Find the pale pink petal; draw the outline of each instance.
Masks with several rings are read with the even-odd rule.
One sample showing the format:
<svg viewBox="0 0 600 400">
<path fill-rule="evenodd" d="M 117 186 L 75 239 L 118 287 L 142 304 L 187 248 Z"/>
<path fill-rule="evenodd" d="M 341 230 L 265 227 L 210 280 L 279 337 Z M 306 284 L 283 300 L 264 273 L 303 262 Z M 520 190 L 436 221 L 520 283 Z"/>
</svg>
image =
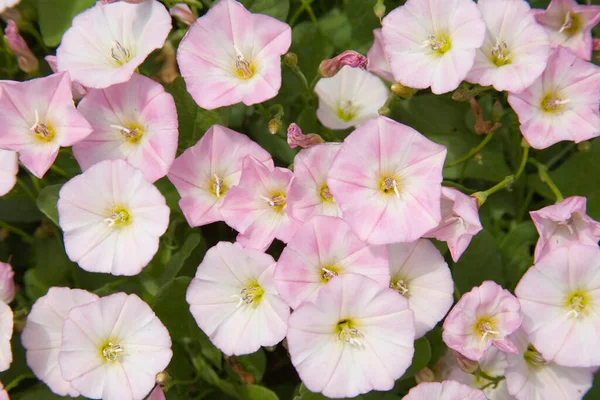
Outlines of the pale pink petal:
<svg viewBox="0 0 600 400">
<path fill-rule="evenodd" d="M 373 30 L 374 39 L 374 43 L 367 53 L 368 61 L 367 69 L 371 72 L 389 81 L 394 81 L 394 79 L 387 55 L 384 49 L 384 44 L 382 30 L 380 28 Z"/>
<path fill-rule="evenodd" d="M 0 196 L 4 195 L 11 191 L 17 181 L 18 165 L 18 156 L 17 152 L 6 150 L 0 149 Z"/>
<path fill-rule="evenodd" d="M 403 400 L 481 400 L 486 400 L 487 398 L 483 392 L 479 390 L 452 380 L 447 380 L 442 382 L 427 382 L 421 383 L 410 390 L 407 396 L 404 397 Z"/>
</svg>

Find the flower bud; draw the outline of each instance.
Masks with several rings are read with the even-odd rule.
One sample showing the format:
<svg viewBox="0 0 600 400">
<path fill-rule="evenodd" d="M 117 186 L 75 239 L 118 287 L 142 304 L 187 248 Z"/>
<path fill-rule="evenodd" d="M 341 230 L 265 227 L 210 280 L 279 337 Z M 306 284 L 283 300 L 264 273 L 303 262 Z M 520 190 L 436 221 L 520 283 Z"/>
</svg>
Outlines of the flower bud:
<svg viewBox="0 0 600 400">
<path fill-rule="evenodd" d="M 419 384 L 423 382 L 434 382 L 435 380 L 435 376 L 434 372 L 430 369 L 426 367 L 419 372 L 415 375 L 415 379 L 418 385 Z"/>
<path fill-rule="evenodd" d="M 459 366 L 463 372 L 467 373 L 472 374 L 478 370 L 479 366 L 478 362 L 467 358 L 460 353 L 454 350 L 450 349 L 451 352 L 454 356 Z"/>
<path fill-rule="evenodd" d="M 19 33 L 17 25 L 13 20 L 9 20 L 5 32 L 6 41 L 11 50 L 15 53 L 19 67 L 21 70 L 27 73 L 32 73 L 38 70 L 39 66 L 39 62 L 23 38 Z"/>
<path fill-rule="evenodd" d="M 580 142 L 577 146 L 579 152 L 589 152 L 591 149 L 592 145 L 590 141 L 582 141 L 584 142 Z"/>
<path fill-rule="evenodd" d="M 170 10 L 170 15 L 175 18 L 182 23 L 188 26 L 192 25 L 196 21 L 196 17 L 188 5 L 183 3 L 176 3 Z"/>
<path fill-rule="evenodd" d="M 274 118 L 269 121 L 268 126 L 269 132 L 274 135 L 278 133 L 281 128 L 281 122 L 278 118 Z"/>
<path fill-rule="evenodd" d="M 399 83 L 395 83 L 391 85 L 391 91 L 398 96 L 402 98 L 407 99 L 411 98 L 418 90 L 418 89 L 411 88 L 403 85 Z"/>
<path fill-rule="evenodd" d="M 600 51 L 600 38 L 596 39 L 593 39 L 593 51 Z"/>
<path fill-rule="evenodd" d="M 390 108 L 388 106 L 384 105 L 385 106 L 380 107 L 378 111 L 379 116 L 380 115 L 387 116 L 390 112 Z"/>
<path fill-rule="evenodd" d="M 76 82 L 72 81 L 72 88 L 71 86 L 72 91 L 73 99 L 78 100 L 84 97 L 87 93 L 87 89 L 82 85 Z M 56 56 L 49 55 L 45 57 L 45 61 L 47 62 L 51 69 L 54 73 L 58 72 Z"/>
<path fill-rule="evenodd" d="M 373 8 L 374 13 L 379 20 L 381 21 L 385 14 L 386 8 L 386 7 L 383 2 L 383 0 L 379 0 L 375 5 Z"/>
<path fill-rule="evenodd" d="M 324 77 L 331 77 L 337 74 L 343 67 L 347 65 L 353 68 L 367 69 L 368 60 L 364 55 L 352 50 L 347 50 L 333 58 L 322 61 L 319 67 L 320 74 Z"/>
<path fill-rule="evenodd" d="M 300 147 L 305 149 L 322 143 L 325 141 L 318 135 L 313 133 L 311 134 L 304 135 L 300 127 L 297 124 L 293 123 L 288 127 L 287 134 L 287 141 L 291 149 L 292 148 Z"/>
<path fill-rule="evenodd" d="M 298 62 L 298 58 L 296 54 L 291 52 L 289 52 L 284 55 L 284 57 L 283 61 L 285 65 L 291 68 L 297 67 Z"/>
<path fill-rule="evenodd" d="M 504 113 L 504 110 L 502 105 L 500 101 L 496 100 L 493 105 L 492 110 L 492 121 L 496 123 L 500 121 Z"/>
<path fill-rule="evenodd" d="M 8 305 L 14 298 L 15 294 L 14 273 L 10 265 L 6 263 L 0 262 L 0 300 Z"/>
<path fill-rule="evenodd" d="M 155 380 L 156 384 L 160 386 L 164 386 L 168 384 L 171 380 L 171 377 L 167 371 L 162 371 L 156 375 Z"/>
</svg>

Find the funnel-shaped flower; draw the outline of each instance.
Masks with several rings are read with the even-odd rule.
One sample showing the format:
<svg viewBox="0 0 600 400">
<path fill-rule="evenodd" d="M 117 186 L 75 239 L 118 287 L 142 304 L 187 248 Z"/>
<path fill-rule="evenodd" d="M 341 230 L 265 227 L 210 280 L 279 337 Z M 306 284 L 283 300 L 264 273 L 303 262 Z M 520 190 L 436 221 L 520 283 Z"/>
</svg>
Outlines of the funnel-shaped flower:
<svg viewBox="0 0 600 400">
<path fill-rule="evenodd" d="M 600 67 L 594 65 L 581 59 L 566 48 L 560 47 L 551 51 L 546 70 L 530 87 L 519 93 L 509 93 L 508 101 L 519 117 L 521 132 L 529 144 L 536 149 L 543 149 L 563 140 L 569 140 L 577 143 L 600 135 Z"/>
<path fill-rule="evenodd" d="M 374 41 L 372 46 L 367 53 L 368 63 L 367 70 L 393 83 L 394 79 L 389 61 L 385 51 L 382 30 L 383 29 L 379 28 L 373 31 Z"/>
<path fill-rule="evenodd" d="M 13 332 L 13 313 L 10 307 L 3 302 L 0 302 L 0 372 L 7 370 L 10 366 L 13 360 L 11 345 L 11 340 Z"/>
<path fill-rule="evenodd" d="M 188 5 L 184 3 L 177 3 L 171 7 L 169 11 L 171 16 L 175 18 L 182 23 L 189 26 L 194 23 L 197 18 L 192 11 Z"/>
<path fill-rule="evenodd" d="M 10 192 L 15 185 L 17 181 L 18 165 L 18 156 L 17 152 L 12 151 L 8 150 L 4 150 L 0 149 L 0 197 Z"/>
<path fill-rule="evenodd" d="M 330 190 L 341 209 L 345 220 L 349 223 L 362 240 L 375 244 L 383 244 L 414 241 L 431 229 L 437 226 L 441 218 L 440 208 L 442 169 L 446 153 L 446 148 L 431 141 L 413 129 L 385 117 L 379 117 L 363 124 L 346 138 L 331 167 L 327 181 Z"/>
<path fill-rule="evenodd" d="M 275 261 L 271 256 L 255 249 L 244 248 L 238 243 L 220 242 L 215 246 L 208 250 L 187 291 L 186 299 L 190 306 L 190 310 L 200 328 L 207 334 L 212 342 L 227 355 L 239 355 L 253 353 L 263 346 L 274 346 L 286 336 L 289 307 L 279 296 L 275 288 L 273 280 Z"/>
<path fill-rule="evenodd" d="M 383 35 L 385 47 L 395 80 L 408 87 L 422 89 L 430 87 L 433 93 L 440 94 L 454 90 L 466 76 L 473 64 L 476 50 L 483 43 L 485 32 L 485 24 L 474 2 L 470 0 L 408 0 L 405 4 L 390 12 L 383 20 Z"/>
<path fill-rule="evenodd" d="M 559 248 L 547 254 L 525 273 L 515 290 L 521 304 L 523 315 L 523 328 L 528 335 L 531 342 L 546 360 L 555 362 L 561 365 L 573 367 L 600 366 L 600 347 L 587 343 L 596 343 L 597 333 L 600 329 L 600 250 L 597 245 L 591 246 L 573 244 L 568 247 Z"/>
<path fill-rule="evenodd" d="M 294 179 L 290 186 L 287 198 L 286 208 L 291 217 L 301 222 L 308 221 L 312 216 L 323 215 L 341 217 L 341 212 L 327 185 L 327 176 L 334 158 L 342 145 L 338 143 L 325 143 L 301 151 L 294 157 Z"/>
<path fill-rule="evenodd" d="M 57 50 L 57 62 L 59 71 L 69 71 L 73 80 L 89 88 L 103 88 L 128 81 L 139 66 L 152 51 L 162 47 L 171 28 L 171 15 L 160 1 L 150 0 L 135 4 L 129 4 L 125 2 L 117 2 L 113 4 L 103 4 L 99 2 L 93 7 L 76 16 L 73 20 L 72 25 L 64 34 L 60 46 Z"/>
<path fill-rule="evenodd" d="M 229 189 L 220 210 L 225 222 L 239 232 L 237 240 L 242 246 L 265 250 L 275 238 L 287 243 L 300 225 L 290 218 L 286 209 L 287 194 L 290 184 L 294 177 L 290 170 L 282 168 L 269 168 L 252 156 L 248 156 L 244 159 L 241 177 L 238 185 Z"/>
<path fill-rule="evenodd" d="M 12 302 L 15 296 L 14 272 L 10 264 L 6 263 L 0 262 L 0 301 L 8 304 Z"/>
<path fill-rule="evenodd" d="M 587 215 L 586 208 L 587 199 L 585 197 L 573 196 L 558 203 L 543 208 L 539 210 L 530 212 L 530 215 L 540 236 L 535 248 L 534 261 L 535 263 L 554 249 L 576 243 L 593 246 L 596 246 L 600 238 L 600 222 L 597 222 Z"/>
<path fill-rule="evenodd" d="M 485 400 L 488 399 L 483 392 L 479 390 L 452 380 L 446 380 L 442 382 L 425 382 L 413 387 L 403 399 L 404 400 Z"/>
<path fill-rule="evenodd" d="M 168 174 L 169 179 L 175 186 L 181 196 L 179 204 L 188 222 L 192 227 L 205 225 L 214 222 L 223 220 L 220 210 L 228 190 L 239 183 L 244 159 L 250 155 L 268 167 L 273 169 L 273 161 L 269 153 L 246 136 L 220 125 L 213 125 L 194 146 L 189 148 L 175 160 Z"/>
<path fill-rule="evenodd" d="M 493 345 L 503 352 L 516 353 L 516 349 L 507 337 L 518 329 L 522 322 L 521 307 L 517 298 L 494 282 L 486 280 L 481 286 L 473 288 L 470 292 L 464 294 L 448 315 L 443 325 L 443 340 L 450 348 L 473 360 L 481 360 L 488 349 Z"/>
<path fill-rule="evenodd" d="M 99 163 L 67 182 L 60 190 L 58 203 L 59 223 L 64 232 L 65 249 L 68 257 L 86 271 L 110 273 L 114 275 L 134 275 L 139 273 L 150 261 L 158 249 L 159 238 L 167 229 L 169 218 L 169 209 L 164 198 L 155 186 L 144 180 L 142 173 L 122 160 L 108 160 Z"/>
<path fill-rule="evenodd" d="M 592 36 L 591 31 L 600 21 L 600 6 L 596 5 L 583 5 L 579 4 L 574 0 L 552 0 L 546 10 L 533 10 L 537 21 L 546 31 L 549 37 L 552 47 L 565 46 L 580 57 L 586 60 L 590 60 L 592 55 Z"/>
<path fill-rule="evenodd" d="M 331 129 L 345 129 L 362 123 L 379 115 L 378 110 L 386 103 L 389 91 L 381 79 L 367 71 L 349 66 L 345 66 L 333 77 L 320 79 L 315 87 L 315 91 L 319 98 L 319 106 L 317 110 L 317 116 L 322 124 Z"/>
<path fill-rule="evenodd" d="M 179 45 L 177 59 L 188 90 L 196 102 L 203 108 L 212 109 L 242 102 L 249 105 L 263 102 L 276 96 L 281 85 L 281 55 L 285 54 L 291 45 L 291 28 L 285 23 L 266 15 L 252 13 L 236 0 L 222 0 L 217 3 L 203 16 L 195 22 Z"/>
<path fill-rule="evenodd" d="M 134 74 L 129 81 L 111 86 L 105 89 L 91 89 L 78 106 L 78 111 L 87 118 L 93 129 L 93 133 L 73 146 L 73 153 L 78 163 L 84 171 L 100 161 L 122 159 L 141 171 L 147 181 L 153 182 L 166 175 L 175 159 L 178 139 L 178 119 L 173 97 L 158 83 L 142 75 Z"/>
<path fill-rule="evenodd" d="M 19 159 L 28 170 L 38 178 L 42 178 L 56 158 L 60 147 L 70 146 L 86 137 L 92 130 L 85 118 L 75 109 L 71 92 L 71 82 L 67 73 L 61 73 L 24 82 L 0 81 L 0 125 L 4 131 L 0 138 L 0 148 L 19 152 Z"/>
<path fill-rule="evenodd" d="M 450 271 L 441 254 L 430 241 L 423 239 L 410 243 L 399 243 L 388 245 L 388 251 L 391 277 L 389 287 L 395 290 L 407 299 L 409 307 L 414 313 L 415 320 L 416 338 L 420 338 L 434 327 L 446 314 L 453 303 L 454 285 Z"/>
<path fill-rule="evenodd" d="M 493 85 L 496 90 L 518 92 L 523 90 L 532 84 L 542 73 L 546 67 L 550 46 L 547 35 L 534 19 L 528 2 L 524 0 L 479 0 L 477 5 L 487 26 L 485 38 L 482 46 L 478 49 L 474 64 L 466 78 L 467 81 L 485 86 Z"/>
<path fill-rule="evenodd" d="M 45 296 L 39 298 L 34 304 L 30 313 L 27 317 L 26 324 L 21 336 L 22 345 L 26 350 L 27 363 L 36 376 L 41 380 L 55 393 L 61 396 L 68 395 L 72 397 L 78 396 L 79 392 L 71 387 L 71 384 L 62 377 L 60 368 L 58 364 L 58 356 L 62 340 L 62 328 L 70 310 L 74 307 L 86 304 L 97 300 L 98 296 L 83 290 L 60 287 L 52 287 Z"/>
<path fill-rule="evenodd" d="M 362 275 L 346 274 L 332 278 L 330 283 L 320 290 L 315 302 L 305 302 L 290 315 L 287 339 L 291 360 L 306 387 L 313 392 L 320 392 L 329 397 L 352 397 L 374 390 L 391 390 L 395 381 L 403 374 L 411 363 L 414 350 L 414 319 L 405 299 L 393 290 L 383 287 L 373 280 Z"/>
<path fill-rule="evenodd" d="M 74 101 L 75 100 L 79 100 L 83 98 L 87 93 L 87 88 L 79 83 L 72 81 L 71 86 Z M 56 56 L 50 55 L 43 57 L 48 64 L 53 73 L 58 73 L 58 70 Z"/>
<path fill-rule="evenodd" d="M 58 358 L 63 378 L 70 382 L 72 387 L 86 397 L 107 400 L 142 400 L 154 387 L 156 374 L 163 371 L 172 358 L 171 339 L 167 330 L 148 305 L 134 294 L 117 293 L 71 309 L 63 326 L 62 341 Z"/>
<path fill-rule="evenodd" d="M 315 216 L 300 227 L 283 251 L 278 261 L 275 273 L 275 284 L 278 291 L 292 308 L 297 308 L 302 302 L 315 299 L 320 288 L 328 284 L 333 277 L 350 273 L 368 276 L 383 287 L 387 287 L 389 283 L 390 273 L 388 262 L 387 249 L 383 246 L 373 246 L 361 241 L 346 222 L 340 218 L 324 216 Z"/>
</svg>

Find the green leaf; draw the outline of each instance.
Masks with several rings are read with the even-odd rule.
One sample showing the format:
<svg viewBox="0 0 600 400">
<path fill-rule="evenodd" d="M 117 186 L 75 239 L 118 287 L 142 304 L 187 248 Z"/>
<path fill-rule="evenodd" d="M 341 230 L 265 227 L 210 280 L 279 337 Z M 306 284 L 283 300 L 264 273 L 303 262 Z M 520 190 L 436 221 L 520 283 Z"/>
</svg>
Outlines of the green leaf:
<svg viewBox="0 0 600 400">
<path fill-rule="evenodd" d="M 247 400 L 279 400 L 278 396 L 274 392 L 267 388 L 263 386 L 251 384 L 252 385 L 244 385 L 238 387 L 238 392 L 241 398 Z"/>
<path fill-rule="evenodd" d="M 162 289 L 155 298 L 153 302 L 153 310 L 161 321 L 167 328 L 171 336 L 175 340 L 182 340 L 193 339 L 194 335 L 197 335 L 198 328 L 189 310 L 189 305 L 186 301 L 186 293 L 191 281 L 190 277 L 180 277 L 173 280 Z"/>
<path fill-rule="evenodd" d="M 51 220 L 58 226 L 58 215 L 57 204 L 59 196 L 59 192 L 62 186 L 62 183 L 57 185 L 52 185 L 48 186 L 41 190 L 38 196 L 37 201 L 37 205 L 40 210 Z"/>
<path fill-rule="evenodd" d="M 38 10 L 39 22 L 43 39 L 46 45 L 51 46 L 57 46 L 60 42 L 63 34 L 71 25 L 73 18 L 78 14 L 86 9 L 95 5 L 96 0 L 38 0 Z"/>
<path fill-rule="evenodd" d="M 46 294 L 49 288 L 53 286 L 69 286 L 69 282 L 70 273 L 73 268 L 77 268 L 67 257 L 65 253 L 63 243 L 55 237 L 49 237 L 36 240 L 32 246 L 34 267 L 27 270 L 24 276 L 25 291 L 27 295 L 32 301 Z"/>
<path fill-rule="evenodd" d="M 266 354 L 261 347 L 257 352 L 250 354 L 236 357 L 238 362 L 244 367 L 244 369 L 255 377 L 255 382 L 260 383 L 264 376 L 267 364 Z"/>
<path fill-rule="evenodd" d="M 261 118 L 255 120 L 250 129 L 250 135 L 257 143 L 271 154 L 275 158 L 279 159 L 286 165 L 292 164 L 297 151 L 290 148 L 286 140 L 278 135 L 272 135 L 268 130 L 266 121 Z"/>
<path fill-rule="evenodd" d="M 515 287 L 521 277 L 525 272 L 533 263 L 532 248 L 538 240 L 539 236 L 533 222 L 526 221 L 521 223 L 513 225 L 500 241 L 499 247 L 504 257 L 503 268 L 505 272 L 506 282 L 506 287 L 511 289 Z"/>
<path fill-rule="evenodd" d="M 427 366 L 431 358 L 432 351 L 428 340 L 424 336 L 414 342 L 415 350 L 412 363 L 411 365 L 400 379 L 403 380 L 411 378 Z"/>
<path fill-rule="evenodd" d="M 375 15 L 373 9 L 374 6 L 377 2 L 377 0 L 344 0 L 344 10 L 348 17 L 350 26 L 352 27 L 352 48 L 365 54 L 368 50 L 373 41 L 373 36 L 372 31 L 380 26 L 379 20 Z"/>
<path fill-rule="evenodd" d="M 39 383 L 35 385 L 30 387 L 23 391 L 19 391 L 18 393 L 13 395 L 12 390 L 10 396 L 11 400 L 60 400 L 65 398 L 52 393 L 48 387 L 42 383 Z M 73 400 L 86 399 L 80 396 Z"/>
<path fill-rule="evenodd" d="M 430 345 L 431 349 L 431 356 L 429 361 L 428 366 L 432 367 L 439 362 L 442 358 L 447 353 L 448 349 L 442 338 L 442 331 L 441 327 L 437 326 L 434 328 L 425 335 Z"/>
<path fill-rule="evenodd" d="M 175 279 L 187 259 L 191 255 L 193 251 L 202 241 L 202 235 L 195 233 L 191 233 L 186 239 L 183 245 L 176 254 L 173 255 L 167 264 L 160 278 L 160 281 L 163 286 L 163 288 Z"/>
<path fill-rule="evenodd" d="M 327 14 L 319 19 L 318 26 L 321 32 L 336 48 L 338 52 L 348 49 L 352 40 L 352 27 L 347 15 L 338 9 L 333 9 Z"/>
<path fill-rule="evenodd" d="M 289 11 L 290 7 L 290 0 L 243 0 L 242 2 L 246 7 L 249 10 L 254 13 L 266 14 L 285 22 L 288 16 Z"/>
<path fill-rule="evenodd" d="M 38 209 L 37 205 L 21 186 L 17 184 L 7 195 L 0 197 L 0 220 L 10 223 L 17 222 L 24 223 L 40 221 L 43 216 Z M 33 189 L 31 187 L 29 191 L 33 193 Z"/>
</svg>

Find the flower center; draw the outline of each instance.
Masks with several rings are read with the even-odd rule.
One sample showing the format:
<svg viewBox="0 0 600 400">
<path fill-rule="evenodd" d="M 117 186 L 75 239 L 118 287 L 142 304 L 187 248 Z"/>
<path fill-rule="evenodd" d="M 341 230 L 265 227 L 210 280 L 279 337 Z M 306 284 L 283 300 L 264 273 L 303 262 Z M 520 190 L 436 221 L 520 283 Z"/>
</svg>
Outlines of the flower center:
<svg viewBox="0 0 600 400">
<path fill-rule="evenodd" d="M 496 66 L 500 67 L 511 63 L 510 54 L 507 43 L 505 41 L 498 39 L 495 46 L 491 50 L 491 60 Z"/>
<path fill-rule="evenodd" d="M 568 315 L 573 317 L 578 318 L 587 311 L 587 308 L 589 304 L 589 300 L 587 295 L 584 292 L 577 290 L 567 297 L 566 304 L 568 311 Z"/>
<path fill-rule="evenodd" d="M 342 319 L 336 324 L 335 331 L 337 335 L 338 340 L 355 347 L 364 347 L 364 337 L 359 331 L 356 327 L 354 322 L 349 319 Z"/>
<path fill-rule="evenodd" d="M 568 99 L 564 100 L 559 97 L 555 93 L 551 93 L 546 95 L 542 98 L 541 105 L 542 111 L 549 113 L 553 113 L 558 112 L 562 110 L 564 105 L 570 102 Z"/>
<path fill-rule="evenodd" d="M 335 201 L 331 193 L 327 184 L 323 184 L 319 192 L 320 196 L 322 202 L 335 202 Z"/>
<path fill-rule="evenodd" d="M 274 194 L 273 194 L 269 197 L 261 196 L 261 200 L 262 198 L 268 205 L 276 210 L 276 211 L 281 212 L 286 203 L 286 197 L 285 193 L 276 193 Z"/>
<path fill-rule="evenodd" d="M 327 264 L 322 266 L 321 267 L 321 278 L 323 282 L 325 284 L 330 280 L 335 277 L 339 275 L 341 271 L 338 267 L 332 264 Z"/>
<path fill-rule="evenodd" d="M 482 342 L 487 339 L 488 335 L 492 336 L 500 333 L 494 329 L 494 324 L 492 320 L 488 318 L 481 318 L 476 322 L 475 329 L 478 335 L 481 336 L 481 340 Z"/>
<path fill-rule="evenodd" d="M 537 367 L 544 365 L 548 363 L 532 344 L 528 344 L 526 351 L 524 353 L 524 358 L 528 364 L 534 366 L 539 366 Z"/>
<path fill-rule="evenodd" d="M 111 57 L 116 61 L 119 66 L 123 65 L 130 61 L 132 57 L 130 51 L 121 45 L 121 43 L 115 40 L 111 49 Z"/>
<path fill-rule="evenodd" d="M 244 57 L 237 47 L 234 47 L 236 54 L 234 72 L 237 77 L 242 80 L 248 80 L 254 76 L 256 67 L 253 62 L 251 62 L 244 58 Z"/>
<path fill-rule="evenodd" d="M 358 111 L 358 107 L 350 100 L 345 100 L 340 103 L 338 107 L 337 113 L 338 117 L 344 121 L 348 122 L 352 120 L 356 117 Z"/>
<path fill-rule="evenodd" d="M 117 360 L 119 356 L 123 351 L 122 345 L 109 341 L 102 349 L 101 351 L 102 355 L 106 360 L 107 361 L 112 362 Z"/>
<path fill-rule="evenodd" d="M 218 198 L 224 196 L 228 189 L 224 182 L 217 174 L 213 174 L 214 179 L 211 181 L 210 186 L 212 193 Z"/>
<path fill-rule="evenodd" d="M 51 126 L 47 125 L 49 124 L 40 123 L 39 119 L 39 115 L 37 110 L 35 110 L 35 123 L 31 126 L 30 131 L 34 133 L 35 137 L 38 141 L 45 142 L 47 143 L 52 141 L 55 137 L 55 133 Z"/>
<path fill-rule="evenodd" d="M 109 213 L 108 217 L 104 219 L 104 221 L 110 229 L 115 226 L 125 226 L 131 224 L 131 217 L 127 209 L 123 207 L 117 207 Z"/>
<path fill-rule="evenodd" d="M 574 35 L 581 29 L 582 23 L 580 15 L 569 10 L 566 14 L 564 22 L 559 31 L 561 33 L 565 33 L 570 36 Z"/>
<path fill-rule="evenodd" d="M 244 288 L 240 291 L 239 295 L 233 296 L 239 299 L 238 307 L 244 305 L 248 306 L 249 305 L 258 305 L 264 294 L 264 289 L 256 282 L 251 282 L 248 286 Z"/>
<path fill-rule="evenodd" d="M 381 178 L 379 186 L 380 186 L 381 191 L 382 191 L 386 194 L 395 194 L 396 198 L 400 198 L 400 195 L 398 187 L 397 178 L 390 176 L 386 176 Z"/>
<path fill-rule="evenodd" d="M 131 125 L 128 127 L 117 125 L 111 125 L 112 128 L 117 129 L 126 141 L 132 144 L 136 144 L 139 143 L 144 134 L 144 130 L 141 126 Z"/>
<path fill-rule="evenodd" d="M 395 290 L 402 295 L 402 296 L 407 297 L 409 296 L 408 291 L 408 282 L 406 282 L 402 279 L 399 279 L 395 282 L 390 282 L 389 288 L 390 286 L 390 288 Z"/>
<path fill-rule="evenodd" d="M 442 55 L 451 49 L 451 41 L 448 35 L 442 34 L 437 35 L 430 35 L 422 42 L 421 47 L 424 48 L 429 48 L 433 52 L 434 52 L 438 55 Z"/>
</svg>

